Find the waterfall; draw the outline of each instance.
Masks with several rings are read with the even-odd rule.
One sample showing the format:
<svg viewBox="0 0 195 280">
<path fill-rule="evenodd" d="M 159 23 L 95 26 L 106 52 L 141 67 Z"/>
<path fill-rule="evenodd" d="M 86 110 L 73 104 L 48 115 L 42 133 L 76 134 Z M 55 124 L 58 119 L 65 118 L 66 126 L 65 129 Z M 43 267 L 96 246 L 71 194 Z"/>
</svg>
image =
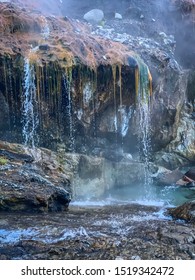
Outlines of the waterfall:
<svg viewBox="0 0 195 280">
<path fill-rule="evenodd" d="M 138 130 L 140 158 L 143 160 L 144 164 L 144 170 L 145 180 L 144 184 L 148 191 L 148 187 L 151 183 L 151 179 L 149 169 L 149 160 L 151 148 L 150 143 L 151 143 L 151 139 L 150 130 L 151 132 L 150 123 L 150 95 L 151 91 L 150 84 L 150 75 L 148 67 L 146 65 L 139 63 L 139 67 L 135 70 L 135 80 L 137 100 L 136 101 L 137 126 L 139 130 L 139 132 Z"/>
<path fill-rule="evenodd" d="M 30 63 L 28 58 L 25 58 L 24 69 L 24 80 L 22 100 L 23 104 L 22 121 L 23 127 L 22 131 L 24 142 L 25 145 L 31 148 L 34 148 L 38 141 L 37 131 L 39 122 L 38 113 L 38 106 L 36 96 L 35 75 L 34 65 Z"/>
<path fill-rule="evenodd" d="M 69 131 L 70 151 L 74 152 L 75 150 L 75 137 L 74 128 L 73 113 L 73 107 L 71 93 L 71 81 L 72 77 L 69 75 L 71 75 L 70 73 L 66 75 L 64 73 L 63 76 L 63 82 L 66 94 L 67 94 L 67 98 L 68 102 L 67 110 L 69 126 Z"/>
</svg>

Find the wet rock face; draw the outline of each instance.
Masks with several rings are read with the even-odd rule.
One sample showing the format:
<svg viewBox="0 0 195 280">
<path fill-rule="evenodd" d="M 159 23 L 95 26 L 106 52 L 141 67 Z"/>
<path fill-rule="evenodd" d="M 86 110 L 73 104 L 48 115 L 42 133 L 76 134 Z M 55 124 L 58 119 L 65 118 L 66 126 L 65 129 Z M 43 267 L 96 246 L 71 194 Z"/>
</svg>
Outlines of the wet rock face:
<svg viewBox="0 0 195 280">
<path fill-rule="evenodd" d="M 0 189 L 1 193 L 0 206 L 0 211 L 28 212 L 50 212 L 63 211 L 67 209 L 70 201 L 70 195 L 63 189 L 59 188 L 54 185 L 50 184 L 42 178 L 38 178 L 37 174 L 31 174 L 33 173 L 23 175 L 23 179 L 21 179 L 22 174 L 24 174 L 24 170 L 21 169 L 20 171 L 12 172 L 12 174 L 9 174 L 9 179 L 5 180 L 1 178 L 1 184 Z M 13 171 L 12 170 L 11 166 L 7 166 L 9 167 L 9 172 Z"/>
<path fill-rule="evenodd" d="M 70 194 L 67 190 L 69 189 L 69 182 L 68 180 L 62 172 L 54 171 L 55 167 L 53 165 L 52 172 L 48 162 L 47 169 L 43 162 L 38 164 L 34 161 L 34 156 L 25 153 L 22 146 L 5 143 L 1 142 L 0 156 L 6 160 L 1 162 L 0 169 L 0 190 L 1 194 L 0 199 L 0 211 L 29 212 L 48 212 L 63 211 L 67 209 L 71 198 Z"/>
<path fill-rule="evenodd" d="M 110 158 L 87 156 L 82 154 L 68 153 L 61 149 L 57 153 L 50 150 L 36 148 L 27 150 L 24 146 L 0 141 L 0 189 L 1 193 L 0 200 L 0 211 L 48 212 L 63 211 L 67 209 L 71 199 L 100 199 L 108 195 L 109 191 L 122 188 L 131 185 L 136 188 L 137 185 L 144 182 L 145 178 L 144 171 L 144 164 L 140 162 L 133 160 L 129 154 L 123 154 L 118 162 L 114 158 Z"/>
<path fill-rule="evenodd" d="M 135 187 L 142 182 L 144 182 L 145 177 L 143 172 L 140 171 L 144 169 L 144 164 L 140 162 L 135 161 L 127 157 L 124 153 L 119 162 L 118 160 L 116 163 L 116 159 L 111 158 L 111 153 L 109 159 L 103 157 L 97 157 L 82 155 L 77 154 L 77 163 L 74 165 L 74 156 L 70 156 L 69 160 L 74 166 L 74 170 L 71 182 L 72 182 L 72 191 L 74 199 L 99 199 L 106 196 L 109 192 L 117 188 L 121 188 L 125 187 L 129 185 L 134 185 Z"/>
<path fill-rule="evenodd" d="M 194 49 L 193 47 L 195 42 L 194 35 L 194 24 L 195 6 L 195 2 L 192 0 L 177 0 L 175 1 L 177 8 L 177 10 L 180 10 L 180 13 L 176 12 L 176 13 L 172 15 L 174 16 L 177 22 L 177 27 L 179 28 L 175 28 L 176 38 L 177 42 L 178 42 L 176 50 L 176 55 L 178 56 L 180 63 L 185 66 L 184 67 L 188 68 L 192 68 L 194 69 L 195 64 L 194 53 Z"/>
<path fill-rule="evenodd" d="M 1 46 L 2 51 L 0 59 L 0 66 L 1 72 L 0 81 L 2 88 L 2 100 L 8 105 L 9 117 L 8 115 L 9 130 L 1 131 L 1 139 L 24 143 L 32 146 L 37 145 L 55 149 L 58 142 L 65 142 L 69 150 L 79 151 L 80 148 L 90 153 L 101 139 L 106 140 L 112 145 L 118 139 L 119 147 L 122 143 L 122 138 L 127 135 L 128 129 L 133 123 L 130 119 L 135 108 L 136 96 L 139 80 L 140 67 L 146 70 L 144 74 L 147 81 L 145 86 L 149 96 L 149 86 L 151 79 L 148 68 L 136 54 L 120 43 L 90 35 L 90 27 L 66 18 L 62 19 L 51 17 L 40 16 L 39 13 L 19 8 L 12 4 L 3 3 L 1 7 L 3 40 Z M 135 81 L 135 71 L 137 76 L 137 85 Z"/>
<path fill-rule="evenodd" d="M 9 123 L 9 106 L 6 101 L 4 96 L 0 90 L 0 116 L 1 121 L 0 124 L 0 129 L 5 131 L 6 127 L 8 127 Z"/>
</svg>

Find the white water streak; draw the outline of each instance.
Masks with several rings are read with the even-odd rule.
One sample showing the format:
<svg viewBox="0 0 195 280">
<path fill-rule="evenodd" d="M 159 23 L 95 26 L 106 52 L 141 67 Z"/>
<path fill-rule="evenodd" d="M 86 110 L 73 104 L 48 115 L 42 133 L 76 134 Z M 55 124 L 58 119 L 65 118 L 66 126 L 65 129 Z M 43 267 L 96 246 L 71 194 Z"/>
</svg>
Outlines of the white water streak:
<svg viewBox="0 0 195 280">
<path fill-rule="evenodd" d="M 74 125 L 72 113 L 73 110 L 72 109 L 73 103 L 72 105 L 71 88 L 71 78 L 67 77 L 64 73 L 63 77 L 63 81 L 65 90 L 67 94 L 68 100 L 68 109 L 69 127 L 69 131 L 70 149 L 73 153 L 75 149 L 75 140 L 74 129 Z"/>
<path fill-rule="evenodd" d="M 24 143 L 25 145 L 30 147 L 33 148 L 35 147 L 35 143 L 37 139 L 37 131 L 39 122 L 38 115 L 38 108 L 36 92 L 35 79 L 35 74 L 34 65 L 30 64 L 29 59 L 25 58 L 24 69 L 24 82 L 23 101 L 23 117 L 22 121 L 23 125 L 22 135 L 23 133 Z"/>
<path fill-rule="evenodd" d="M 150 126 L 151 122 L 150 117 L 151 116 L 150 111 L 150 96 L 149 87 L 148 72 L 148 68 L 146 68 L 145 71 L 140 71 L 140 80 L 138 95 L 137 103 L 138 121 L 139 130 L 140 150 L 140 155 L 142 155 L 144 163 L 145 187 L 149 188 L 149 186 L 151 183 L 151 179 L 149 170 L 149 166 L 150 146 L 151 138 L 150 133 L 151 129 Z M 142 75 L 144 75 L 144 77 L 141 76 Z"/>
</svg>

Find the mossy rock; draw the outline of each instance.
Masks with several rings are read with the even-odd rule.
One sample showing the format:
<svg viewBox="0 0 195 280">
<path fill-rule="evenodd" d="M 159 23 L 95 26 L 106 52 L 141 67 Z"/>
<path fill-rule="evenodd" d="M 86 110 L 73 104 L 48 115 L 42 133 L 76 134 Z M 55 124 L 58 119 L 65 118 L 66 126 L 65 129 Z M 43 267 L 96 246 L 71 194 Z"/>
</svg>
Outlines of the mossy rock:
<svg viewBox="0 0 195 280">
<path fill-rule="evenodd" d="M 0 165 L 5 165 L 9 162 L 8 161 L 6 158 L 2 157 L 0 157 Z"/>
</svg>

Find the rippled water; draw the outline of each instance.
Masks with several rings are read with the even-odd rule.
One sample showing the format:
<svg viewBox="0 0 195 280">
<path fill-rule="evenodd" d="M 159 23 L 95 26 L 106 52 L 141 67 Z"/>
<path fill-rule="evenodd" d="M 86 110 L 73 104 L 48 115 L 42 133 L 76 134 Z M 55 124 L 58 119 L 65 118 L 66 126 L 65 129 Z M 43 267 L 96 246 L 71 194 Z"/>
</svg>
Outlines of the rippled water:
<svg viewBox="0 0 195 280">
<path fill-rule="evenodd" d="M 163 187 L 152 186 L 151 191 L 151 200 L 145 199 L 145 195 L 140 185 L 135 188 L 125 188 L 113 190 L 108 196 L 101 200 L 92 201 L 88 200 L 86 201 L 82 200 L 72 201 L 69 208 L 68 212 L 44 214 L 22 214 L 0 213 L 0 247 L 9 244 L 15 244 L 23 240 L 30 240 L 42 242 L 46 244 L 51 244 L 66 240 L 76 240 L 79 238 L 89 240 L 96 237 L 110 237 L 119 240 L 123 237 L 133 235 L 133 231 L 139 226 L 155 227 L 155 223 L 161 223 L 171 221 L 171 217 L 166 214 L 167 207 L 178 205 L 195 196 L 195 191 L 179 187 Z"/>
<path fill-rule="evenodd" d="M 60 241 L 74 239 L 82 237 L 83 238 L 88 238 L 106 236 L 120 237 L 129 234 L 138 223 L 166 219 L 167 221 L 170 217 L 165 216 L 162 209 L 145 207 L 137 205 L 131 205 L 93 206 L 81 207 L 73 203 L 67 213 L 58 213 L 26 215 L 27 214 L 20 215 L 14 214 L 0 215 L 1 226 L 0 231 L 0 244 L 6 244 L 4 243 L 14 244 L 22 240 L 31 240 L 40 241 L 46 243 L 56 243 Z M 13 222 L 17 217 L 17 222 Z"/>
</svg>

